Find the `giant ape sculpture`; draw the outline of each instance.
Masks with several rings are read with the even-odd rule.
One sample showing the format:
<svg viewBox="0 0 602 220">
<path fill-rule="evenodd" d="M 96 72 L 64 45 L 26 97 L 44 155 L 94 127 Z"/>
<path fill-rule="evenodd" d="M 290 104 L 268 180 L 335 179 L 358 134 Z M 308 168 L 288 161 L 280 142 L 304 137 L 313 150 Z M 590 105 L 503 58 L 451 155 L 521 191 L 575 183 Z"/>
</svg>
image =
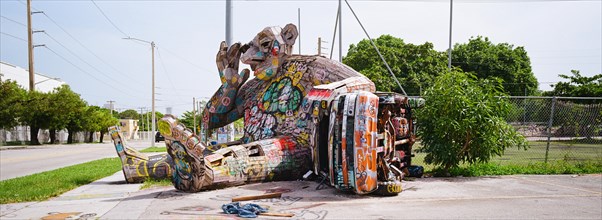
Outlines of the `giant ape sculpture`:
<svg viewBox="0 0 602 220">
<path fill-rule="evenodd" d="M 244 136 L 240 141 L 214 146 L 206 146 L 199 138 L 177 121 L 175 117 L 167 115 L 159 121 L 159 130 L 165 137 L 168 150 L 174 161 L 173 183 L 176 188 L 183 191 L 195 192 L 205 189 L 242 184 L 253 181 L 284 180 L 298 179 L 309 170 L 330 177 L 332 184 L 343 190 L 350 190 L 362 194 L 378 191 L 396 195 L 401 189 L 401 180 L 404 157 L 395 159 L 395 146 L 409 150 L 414 142 L 409 101 L 407 97 L 392 93 L 374 94 L 375 87 L 372 81 L 344 64 L 320 56 L 292 55 L 293 45 L 298 35 L 296 25 L 289 24 L 284 27 L 269 27 L 259 32 L 253 40 L 247 44 L 236 43 L 229 47 L 222 41 L 216 57 L 217 66 L 222 84 L 207 104 L 203 117 L 205 129 L 212 129 L 224 126 L 240 118 L 244 118 Z M 256 77 L 248 81 L 250 72 L 247 68 L 238 73 L 239 61 L 249 65 Z"/>
</svg>

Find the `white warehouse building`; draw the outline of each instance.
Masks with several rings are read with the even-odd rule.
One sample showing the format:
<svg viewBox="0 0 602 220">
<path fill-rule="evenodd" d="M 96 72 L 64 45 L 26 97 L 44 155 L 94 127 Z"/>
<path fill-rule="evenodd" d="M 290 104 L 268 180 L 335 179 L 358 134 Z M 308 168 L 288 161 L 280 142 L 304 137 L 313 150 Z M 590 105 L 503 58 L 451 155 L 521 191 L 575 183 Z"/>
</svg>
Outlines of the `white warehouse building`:
<svg viewBox="0 0 602 220">
<path fill-rule="evenodd" d="M 29 90 L 29 74 L 28 70 L 16 66 L 11 64 L 0 61 L 0 80 L 3 81 L 9 80 L 14 81 L 26 90 Z M 57 88 L 67 83 L 62 81 L 58 78 L 51 77 L 36 73 L 34 77 L 35 90 L 42 92 L 50 92 Z"/>
</svg>

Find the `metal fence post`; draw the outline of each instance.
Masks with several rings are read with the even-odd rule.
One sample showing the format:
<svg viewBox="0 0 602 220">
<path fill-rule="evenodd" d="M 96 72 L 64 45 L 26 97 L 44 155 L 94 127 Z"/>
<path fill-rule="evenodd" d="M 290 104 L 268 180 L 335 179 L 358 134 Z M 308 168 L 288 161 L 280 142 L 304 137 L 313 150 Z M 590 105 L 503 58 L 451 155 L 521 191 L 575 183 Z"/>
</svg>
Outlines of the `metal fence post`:
<svg viewBox="0 0 602 220">
<path fill-rule="evenodd" d="M 554 113 L 555 107 L 556 98 L 555 95 L 552 99 L 551 113 L 550 118 L 548 124 L 548 129 L 547 127 L 548 132 L 547 143 L 545 157 L 545 163 L 547 163 L 549 150 L 551 135 L 551 129 L 553 122 Z"/>
</svg>

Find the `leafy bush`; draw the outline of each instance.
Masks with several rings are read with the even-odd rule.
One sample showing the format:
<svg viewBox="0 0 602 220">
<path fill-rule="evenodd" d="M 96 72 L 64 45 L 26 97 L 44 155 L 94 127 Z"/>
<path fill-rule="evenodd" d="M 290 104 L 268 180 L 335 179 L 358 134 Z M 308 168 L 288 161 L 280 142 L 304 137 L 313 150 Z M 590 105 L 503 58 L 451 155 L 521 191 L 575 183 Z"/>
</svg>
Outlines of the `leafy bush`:
<svg viewBox="0 0 602 220">
<path fill-rule="evenodd" d="M 425 163 L 441 166 L 446 173 L 451 167 L 456 167 L 461 163 L 487 163 L 493 155 L 501 156 L 506 148 L 515 147 L 526 149 L 527 145 L 524 137 L 504 120 L 511 109 L 510 103 L 503 97 L 503 88 L 499 80 L 477 80 L 474 75 L 458 71 L 453 71 L 439 76 L 432 87 L 425 92 L 425 98 L 427 103 L 418 116 L 418 120 L 421 124 L 421 128 L 418 133 L 422 140 L 423 147 L 418 150 L 427 154 L 425 158 Z"/>
</svg>

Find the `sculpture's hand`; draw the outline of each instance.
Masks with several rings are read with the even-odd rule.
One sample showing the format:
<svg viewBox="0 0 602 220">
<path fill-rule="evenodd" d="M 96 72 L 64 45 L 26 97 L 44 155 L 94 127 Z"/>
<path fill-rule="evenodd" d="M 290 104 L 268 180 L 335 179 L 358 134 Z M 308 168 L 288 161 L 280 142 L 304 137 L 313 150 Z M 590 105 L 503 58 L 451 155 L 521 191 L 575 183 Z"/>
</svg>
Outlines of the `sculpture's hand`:
<svg viewBox="0 0 602 220">
<path fill-rule="evenodd" d="M 235 43 L 229 48 L 223 40 L 220 45 L 220 48 L 216 56 L 216 62 L 220 76 L 220 79 L 223 85 L 231 86 L 238 89 L 248 78 L 251 72 L 247 69 L 245 69 L 238 74 L 239 61 L 241 54 L 240 47 L 241 47 L 240 43 Z"/>
<path fill-rule="evenodd" d="M 238 73 L 239 61 L 241 54 L 240 47 L 241 47 L 240 43 L 235 43 L 229 48 L 223 40 L 220 45 L 220 48 L 216 56 L 216 61 L 222 85 L 207 104 L 210 113 L 225 113 L 230 111 L 235 104 L 235 98 L 239 89 L 246 81 L 249 78 L 250 72 L 247 68 Z"/>
</svg>

